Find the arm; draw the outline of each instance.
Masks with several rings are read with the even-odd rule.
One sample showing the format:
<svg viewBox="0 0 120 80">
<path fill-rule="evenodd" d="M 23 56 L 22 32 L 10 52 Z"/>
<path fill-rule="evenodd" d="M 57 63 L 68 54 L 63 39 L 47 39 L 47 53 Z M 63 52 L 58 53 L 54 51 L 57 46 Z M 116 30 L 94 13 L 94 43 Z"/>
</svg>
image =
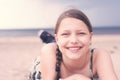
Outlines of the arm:
<svg viewBox="0 0 120 80">
<path fill-rule="evenodd" d="M 62 80 L 91 80 L 91 79 L 83 75 L 78 74 L 74 74 L 64 79 L 59 79 Z"/>
<path fill-rule="evenodd" d="M 98 75 L 100 80 L 118 80 L 118 79 L 115 73 L 112 62 L 110 55 L 110 53 L 104 50 L 98 50 L 97 53 L 96 59 L 97 57 L 96 62 L 96 67 Z"/>
<path fill-rule="evenodd" d="M 56 61 L 56 52 L 55 54 L 56 50 L 56 44 L 54 43 L 49 43 L 51 44 L 47 44 L 44 46 L 43 47 L 41 50 L 40 57 L 40 63 L 41 61 L 40 65 L 41 71 L 42 80 L 56 80 L 56 73 L 55 69 L 56 65 L 55 67 Z"/>
</svg>

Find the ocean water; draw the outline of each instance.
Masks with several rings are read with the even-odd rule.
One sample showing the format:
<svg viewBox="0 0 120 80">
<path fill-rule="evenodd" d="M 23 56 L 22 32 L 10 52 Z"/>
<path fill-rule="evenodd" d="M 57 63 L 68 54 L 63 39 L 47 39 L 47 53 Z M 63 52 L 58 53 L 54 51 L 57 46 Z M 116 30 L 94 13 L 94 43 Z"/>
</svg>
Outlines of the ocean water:
<svg viewBox="0 0 120 80">
<path fill-rule="evenodd" d="M 9 29 L 5 30 L 7 29 L 3 30 L 4 29 L 0 30 L 0 37 L 16 37 L 29 36 L 36 36 L 37 37 L 38 35 L 38 31 L 43 30 L 45 30 L 52 34 L 54 33 L 54 29 L 52 28 L 40 28 L 36 29 Z M 93 34 L 96 35 L 120 35 L 120 27 L 93 27 Z"/>
</svg>

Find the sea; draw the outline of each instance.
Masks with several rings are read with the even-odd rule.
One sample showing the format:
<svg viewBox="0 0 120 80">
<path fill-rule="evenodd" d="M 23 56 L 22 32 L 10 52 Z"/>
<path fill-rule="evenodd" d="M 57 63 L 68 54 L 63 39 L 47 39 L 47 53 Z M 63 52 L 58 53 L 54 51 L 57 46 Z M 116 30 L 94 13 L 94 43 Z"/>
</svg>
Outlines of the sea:
<svg viewBox="0 0 120 80">
<path fill-rule="evenodd" d="M 32 28 L 34 29 L 0 29 L 0 37 L 24 37 L 22 36 L 26 37 L 29 36 L 33 36 L 37 37 L 38 36 L 38 32 L 41 30 L 43 30 L 47 31 L 52 34 L 54 34 L 54 29 L 52 28 L 34 28 L 36 29 Z M 93 27 L 93 34 L 96 35 L 120 35 L 120 26 L 115 27 L 117 26 L 113 26 L 111 27 Z"/>
</svg>

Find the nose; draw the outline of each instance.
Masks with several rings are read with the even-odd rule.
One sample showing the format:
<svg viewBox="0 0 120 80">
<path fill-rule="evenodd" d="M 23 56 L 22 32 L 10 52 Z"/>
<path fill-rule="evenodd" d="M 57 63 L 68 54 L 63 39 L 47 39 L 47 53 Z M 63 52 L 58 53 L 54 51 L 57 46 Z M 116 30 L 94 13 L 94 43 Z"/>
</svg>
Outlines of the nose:
<svg viewBox="0 0 120 80">
<path fill-rule="evenodd" d="M 77 44 L 78 42 L 78 37 L 74 35 L 72 35 L 70 39 L 70 42 L 73 44 Z"/>
</svg>

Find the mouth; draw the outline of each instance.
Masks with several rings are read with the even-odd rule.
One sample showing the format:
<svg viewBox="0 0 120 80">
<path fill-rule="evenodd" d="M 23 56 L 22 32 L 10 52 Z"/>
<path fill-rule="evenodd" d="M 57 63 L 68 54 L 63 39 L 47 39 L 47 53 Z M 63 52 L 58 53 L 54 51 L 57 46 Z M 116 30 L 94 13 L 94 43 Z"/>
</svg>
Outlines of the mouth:
<svg viewBox="0 0 120 80">
<path fill-rule="evenodd" d="M 71 46 L 66 48 L 68 49 L 68 50 L 73 53 L 77 53 L 81 50 L 82 46 Z"/>
</svg>

